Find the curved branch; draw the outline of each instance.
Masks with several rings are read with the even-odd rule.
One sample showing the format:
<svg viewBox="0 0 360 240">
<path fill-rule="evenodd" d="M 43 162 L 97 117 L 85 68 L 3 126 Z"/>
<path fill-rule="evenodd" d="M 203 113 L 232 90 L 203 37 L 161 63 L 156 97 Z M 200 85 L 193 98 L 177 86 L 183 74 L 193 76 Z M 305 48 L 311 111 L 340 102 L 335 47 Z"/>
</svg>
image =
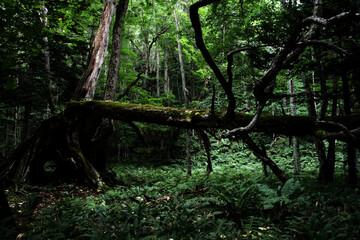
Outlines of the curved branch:
<svg viewBox="0 0 360 240">
<path fill-rule="evenodd" d="M 195 38 L 197 46 L 201 52 L 205 60 L 214 73 L 225 92 L 227 96 L 229 102 L 226 115 L 230 117 L 234 115 L 234 111 L 236 106 L 236 101 L 234 95 L 232 91 L 232 87 L 230 82 L 227 82 L 224 76 L 217 65 L 206 47 L 203 39 L 203 35 L 199 15 L 198 10 L 202 7 L 209 5 L 215 2 L 219 2 L 221 0 L 200 0 L 200 1 L 190 6 L 190 17 L 195 34 Z"/>
<path fill-rule="evenodd" d="M 310 24 L 316 24 L 320 25 L 325 26 L 332 24 L 337 21 L 339 21 L 339 20 L 349 16 L 350 14 L 350 12 L 344 12 L 327 19 L 317 16 L 314 15 L 307 18 L 302 21 L 301 23 L 303 27 Z"/>
<path fill-rule="evenodd" d="M 260 103 L 260 104 L 257 109 L 257 111 L 252 119 L 248 125 L 244 127 L 239 127 L 231 130 L 222 135 L 223 138 L 227 138 L 241 133 L 245 133 L 249 132 L 254 128 L 257 123 L 259 119 L 263 109 L 265 105 Z"/>
<path fill-rule="evenodd" d="M 356 141 L 357 139 L 355 135 L 353 134 L 357 132 L 359 128 L 355 129 L 355 131 L 350 130 L 344 125 L 343 124 L 331 121 L 318 121 L 317 124 L 318 127 L 323 128 L 330 129 L 334 129 L 331 131 L 337 131 L 337 133 L 331 133 L 334 134 L 338 134 L 339 136 L 343 136 L 349 139 Z"/>
</svg>

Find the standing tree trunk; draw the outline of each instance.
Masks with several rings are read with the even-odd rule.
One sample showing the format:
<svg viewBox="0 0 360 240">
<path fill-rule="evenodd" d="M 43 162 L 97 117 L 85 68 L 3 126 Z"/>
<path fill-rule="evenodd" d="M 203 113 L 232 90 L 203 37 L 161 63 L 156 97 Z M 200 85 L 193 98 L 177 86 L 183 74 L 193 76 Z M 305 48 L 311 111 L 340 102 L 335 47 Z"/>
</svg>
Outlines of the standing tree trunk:
<svg viewBox="0 0 360 240">
<path fill-rule="evenodd" d="M 119 2 L 116 11 L 116 16 L 114 25 L 113 29 L 112 44 L 112 48 L 109 66 L 107 78 L 104 95 L 104 101 L 115 101 L 115 95 L 119 72 L 121 60 L 122 42 L 123 33 L 124 19 L 125 18 L 129 2 L 129 0 L 124 0 Z"/>
<path fill-rule="evenodd" d="M 112 48 L 108 71 L 104 94 L 104 101 L 114 101 L 115 99 L 116 88 L 118 80 L 120 65 L 121 61 L 122 41 L 124 21 L 126 14 L 129 2 L 129 0 L 125 0 L 119 2 L 117 6 L 116 13 L 115 22 L 113 28 L 112 44 Z M 107 149 L 108 144 L 109 146 L 109 136 L 113 133 L 114 129 L 113 122 L 111 119 L 103 119 L 98 127 L 95 137 L 96 141 L 93 141 L 89 143 L 91 145 L 86 148 L 94 150 L 89 154 L 87 154 L 89 159 L 94 165 L 97 170 L 103 173 L 106 171 Z"/>
<path fill-rule="evenodd" d="M 160 96 L 160 60 L 159 45 L 157 41 L 156 46 L 156 83 L 157 95 Z"/>
<path fill-rule="evenodd" d="M 24 107 L 23 125 L 22 132 L 22 142 L 29 138 L 29 128 L 31 112 L 31 104 L 26 104 Z"/>
<path fill-rule="evenodd" d="M 183 61 L 182 54 L 182 48 L 178 32 L 177 34 L 177 38 L 178 50 L 180 67 L 181 77 L 182 82 L 182 86 L 184 101 L 186 108 L 188 108 L 188 91 L 186 87 L 185 74 Z M 178 17 L 175 9 L 174 12 L 176 26 L 176 30 L 179 31 L 179 26 Z"/>
<path fill-rule="evenodd" d="M 150 61 L 150 56 L 151 50 L 149 44 L 149 36 L 148 31 L 146 31 L 144 39 L 145 45 L 145 50 L 144 48 L 145 54 L 145 66 L 144 73 L 145 77 L 143 79 L 143 88 L 146 89 L 147 85 L 147 81 L 149 69 Z"/>
<path fill-rule="evenodd" d="M 188 97 L 188 91 L 186 87 L 186 83 L 185 74 L 182 56 L 182 51 L 181 44 L 178 32 L 177 34 L 178 54 L 179 54 L 180 70 L 181 73 L 182 87 L 185 106 L 187 109 L 189 104 Z M 190 177 L 191 175 L 191 167 L 192 169 L 190 150 L 190 130 L 186 130 L 186 146 L 187 166 L 187 173 Z M 175 9 L 174 12 L 176 26 L 176 30 L 179 31 L 179 26 L 178 17 Z"/>
<path fill-rule="evenodd" d="M 317 71 L 319 77 L 321 90 L 322 101 L 320 110 L 318 114 L 317 118 L 318 122 L 319 120 L 323 121 L 325 119 L 328 103 L 328 98 L 327 87 L 326 83 L 327 77 L 324 64 L 323 61 L 320 50 L 319 48 L 314 46 L 315 58 L 317 62 L 319 68 L 318 73 Z M 326 183 L 330 173 L 329 170 L 329 164 L 328 159 L 326 155 L 326 148 L 323 141 L 319 139 L 318 138 L 318 143 L 315 143 L 319 145 L 317 148 L 319 161 L 319 173 L 318 180 L 323 183 Z"/>
<path fill-rule="evenodd" d="M 245 97 L 245 111 L 248 112 L 251 110 L 250 105 L 250 103 L 248 95 L 247 87 L 245 81 L 243 81 L 243 86 Z"/>
<path fill-rule="evenodd" d="M 307 79 L 304 73 L 302 73 L 303 85 L 306 93 L 307 103 L 308 114 L 311 116 L 315 117 L 316 115 L 316 109 L 313 94 Z M 314 141 L 316 151 L 319 161 L 320 165 L 319 174 L 319 180 L 322 181 L 324 180 L 321 180 L 326 178 L 323 175 L 321 163 L 327 162 L 326 161 L 326 157 L 325 146 L 322 140 L 316 137 L 315 136 Z"/>
<path fill-rule="evenodd" d="M 310 85 L 307 78 L 306 77 L 305 73 L 301 72 L 303 82 L 303 86 L 305 90 L 306 96 L 307 106 L 308 114 L 311 116 L 316 116 L 316 112 L 315 103 L 312 91 L 310 87 Z"/>
<path fill-rule="evenodd" d="M 13 139 L 14 149 L 16 149 L 18 145 L 19 145 L 21 141 L 20 136 L 20 128 L 18 127 L 19 121 L 19 109 L 20 108 L 16 107 L 14 109 L 14 120 L 13 135 Z"/>
<path fill-rule="evenodd" d="M 298 138 L 295 136 L 292 137 L 293 145 L 293 149 L 294 169 L 294 174 L 300 174 L 301 169 L 300 156 L 299 145 Z M 294 81 L 292 77 L 289 81 L 289 85 L 290 101 L 290 110 L 291 116 L 295 116 L 296 115 L 296 111 L 295 96 Z"/>
<path fill-rule="evenodd" d="M 7 151 L 6 152 L 8 143 L 9 128 L 9 124 L 7 122 L 5 128 L 4 126 L 5 133 L 3 145 L 2 156 L 6 157 Z"/>
<path fill-rule="evenodd" d="M 45 65 L 44 63 L 45 69 L 45 83 L 47 100 L 49 105 L 50 111 L 52 115 L 55 114 L 56 110 L 55 104 L 53 98 L 51 90 L 51 72 L 50 57 L 50 53 L 48 41 L 48 37 L 44 35 L 43 40 L 44 59 Z M 45 5 L 45 3 L 42 3 L 43 7 L 42 8 L 42 19 L 41 19 L 45 29 L 48 27 L 48 23 L 47 14 L 48 10 Z"/>
<path fill-rule="evenodd" d="M 93 50 L 91 54 L 87 68 L 84 72 L 80 80 L 74 95 L 73 100 L 93 99 L 95 93 L 97 82 L 98 82 L 102 67 L 106 55 L 110 34 L 110 30 L 113 17 L 116 5 L 116 2 L 113 0 L 105 0 L 104 4 L 104 8 L 101 17 L 97 33 L 96 34 L 93 45 Z"/>
<path fill-rule="evenodd" d="M 168 54 L 167 45 L 165 42 L 164 53 L 164 90 L 165 94 L 168 94 L 170 91 L 170 87 L 168 71 Z"/>
<path fill-rule="evenodd" d="M 357 186 L 358 182 L 357 177 L 357 157 L 356 150 L 353 144 L 348 143 L 347 146 L 347 152 L 348 172 L 348 184 L 353 187 Z M 344 105 L 345 115 L 349 117 L 350 117 L 351 113 L 350 93 L 349 88 L 349 83 L 347 73 L 344 69 L 342 74 L 343 90 L 343 95 Z"/>
<path fill-rule="evenodd" d="M 335 161 L 335 139 L 329 139 L 328 141 L 329 145 L 328 143 L 327 163 L 327 174 L 325 177 L 325 183 L 331 183 L 334 181 Z M 332 117 L 335 117 L 337 114 L 337 98 L 336 96 L 338 83 L 338 79 L 334 77 L 333 82 L 333 93 L 332 112 Z"/>
<path fill-rule="evenodd" d="M 74 128 L 70 130 L 69 143 L 72 146 L 71 151 L 78 163 L 82 165 L 85 173 L 91 182 L 99 186 L 104 185 L 98 171 L 105 172 L 106 164 L 104 159 L 100 159 L 99 149 L 102 149 L 100 145 L 102 139 L 106 139 L 108 129 L 113 129 L 107 125 L 103 126 L 101 119 L 94 116 L 89 116 L 84 118 L 80 118 L 81 123 L 73 123 Z M 110 36 L 110 31 L 113 17 L 117 3 L 113 0 L 105 0 L 104 6 L 99 25 L 93 44 L 93 50 L 87 67 L 78 85 L 73 98 L 74 100 L 93 99 L 94 97 L 96 86 L 98 82 L 103 64 L 106 56 L 108 44 Z M 124 10 L 127 6 L 125 1 L 120 7 L 117 16 L 118 20 L 114 29 L 118 33 L 114 37 L 115 46 L 113 46 L 113 55 L 111 68 L 109 65 L 110 78 L 108 80 L 109 85 L 104 98 L 106 99 L 114 97 L 118 73 L 118 64 L 120 64 L 121 46 L 121 29 L 123 25 L 122 20 Z"/>
</svg>

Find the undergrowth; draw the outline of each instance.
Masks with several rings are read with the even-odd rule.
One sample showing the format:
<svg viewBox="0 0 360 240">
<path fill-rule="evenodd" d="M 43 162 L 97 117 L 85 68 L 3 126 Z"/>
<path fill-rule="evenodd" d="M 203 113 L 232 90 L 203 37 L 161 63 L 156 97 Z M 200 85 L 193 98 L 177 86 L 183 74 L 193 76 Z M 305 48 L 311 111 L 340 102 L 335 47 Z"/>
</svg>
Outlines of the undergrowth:
<svg viewBox="0 0 360 240">
<path fill-rule="evenodd" d="M 202 154 L 193 154 L 193 173 L 191 177 L 186 175 L 184 164 L 162 165 L 155 164 L 117 163 L 111 167 L 116 174 L 120 184 L 108 191 L 97 193 L 92 193 L 85 189 L 78 189 L 75 195 L 68 190 L 51 199 L 51 203 L 37 211 L 34 207 L 38 201 L 39 188 L 25 185 L 22 191 L 25 197 L 21 206 L 15 196 L 10 196 L 9 200 L 13 207 L 15 218 L 20 224 L 21 239 L 180 239 L 341 239 L 358 239 L 360 235 L 360 201 L 358 189 L 344 188 L 344 183 L 337 178 L 337 184 L 324 186 L 317 183 L 311 153 L 303 154 L 303 174 L 294 176 L 283 185 L 271 174 L 265 178 L 262 172 L 262 165 L 247 151 L 239 151 L 240 146 L 221 140 L 221 142 L 212 141 L 214 172 L 206 177 L 206 157 Z M 269 152 L 274 161 L 280 163 L 283 169 L 290 165 L 289 153 L 285 149 L 279 154 Z M 0 228 L 0 236 L 6 236 L 12 229 Z M 64 189 L 72 189 L 79 186 L 65 184 Z M 49 193 L 54 192 L 54 188 L 46 187 Z M 277 148 L 285 143 L 279 140 Z M 337 171 L 342 168 L 337 164 Z"/>
<path fill-rule="evenodd" d="M 48 208 L 44 208 L 42 214 L 35 216 L 29 215 L 30 220 L 22 229 L 25 239 L 356 239 L 360 233 L 360 203 L 357 190 L 343 188 L 335 185 L 324 187 L 316 184 L 311 180 L 290 179 L 284 186 L 271 177 L 251 176 L 239 173 L 238 169 L 227 165 L 207 177 L 202 169 L 195 169 L 192 177 L 187 177 L 182 168 L 171 166 L 156 168 L 131 165 L 118 165 L 114 170 L 123 184 L 98 195 L 85 198 L 66 196 L 58 199 Z M 25 206 L 18 208 L 17 214 L 22 215 Z"/>
</svg>

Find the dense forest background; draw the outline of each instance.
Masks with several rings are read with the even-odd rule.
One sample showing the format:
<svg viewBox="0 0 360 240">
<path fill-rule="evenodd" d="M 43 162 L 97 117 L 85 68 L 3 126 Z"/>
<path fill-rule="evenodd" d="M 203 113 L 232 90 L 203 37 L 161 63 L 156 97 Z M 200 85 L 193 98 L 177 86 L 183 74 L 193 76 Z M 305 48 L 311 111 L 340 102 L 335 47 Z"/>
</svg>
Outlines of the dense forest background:
<svg viewBox="0 0 360 240">
<path fill-rule="evenodd" d="M 360 2 L 353 0 L 256 1 L 248 0 L 216 1 L 212 0 L 190 1 L 139 0 L 123 1 L 64 0 L 54 1 L 5 0 L 0 3 L 0 154 L 1 160 L 0 177 L 17 226 L 13 232 L 24 232 L 29 239 L 95 238 L 101 236 L 118 239 L 217 239 L 221 238 L 240 239 L 354 239 L 359 236 L 358 168 L 360 91 Z M 102 193 L 89 190 L 92 197 L 82 200 L 76 195 L 61 197 L 56 207 L 39 210 L 39 203 L 49 196 L 39 194 L 47 191 L 64 192 L 45 189 L 42 184 L 65 184 L 66 192 L 77 193 L 78 184 L 101 189 Z M 56 128 L 62 118 L 79 139 L 68 145 L 79 143 L 80 161 L 65 151 L 63 129 Z M 97 42 L 108 38 L 108 45 L 102 49 L 103 63 L 96 62 Z M 96 70 L 95 83 L 86 78 L 91 66 Z M 80 88 L 90 83 L 85 96 Z M 116 7 L 111 11 L 105 11 L 112 3 Z M 97 223 L 92 235 L 83 229 L 92 229 Z M 85 175 L 79 174 L 79 166 L 84 168 Z M 2 234 L 11 236 L 12 232 L 2 230 Z M 106 15 L 111 22 L 106 29 Z M 87 168 L 87 160 L 94 168 Z M 84 158 L 86 163 L 78 164 Z M 70 166 L 77 170 L 69 171 Z"/>
</svg>

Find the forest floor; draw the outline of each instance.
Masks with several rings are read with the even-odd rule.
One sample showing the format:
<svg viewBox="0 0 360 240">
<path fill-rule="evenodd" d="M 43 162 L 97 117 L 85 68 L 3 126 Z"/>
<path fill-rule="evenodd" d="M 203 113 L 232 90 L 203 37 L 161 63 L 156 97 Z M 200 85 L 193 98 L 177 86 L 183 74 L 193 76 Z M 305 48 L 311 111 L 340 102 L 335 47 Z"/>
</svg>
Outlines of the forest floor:
<svg viewBox="0 0 360 240">
<path fill-rule="evenodd" d="M 76 198 L 85 200 L 86 198 L 91 196 L 95 197 L 99 197 L 99 192 L 91 188 L 81 185 L 71 184 L 43 185 L 25 185 L 19 190 L 15 192 L 15 188 L 10 188 L 5 191 L 8 201 L 9 205 L 15 213 L 17 225 L 22 225 L 28 223 L 30 217 L 38 217 L 44 213 L 44 209 L 49 209 L 53 206 L 57 204 L 59 200 L 67 197 L 70 198 Z M 32 216 L 29 216 L 29 213 L 32 213 Z"/>
<path fill-rule="evenodd" d="M 214 165 L 215 171 L 210 176 L 206 176 L 204 167 L 195 167 L 191 177 L 186 176 L 183 166 L 175 165 L 155 167 L 132 164 L 118 164 L 113 167 L 121 184 L 109 190 L 100 192 L 78 184 L 24 185 L 16 192 L 12 189 L 5 190 L 20 231 L 20 239 L 226 239 L 357 239 L 360 235 L 360 201 L 358 189 L 345 188 L 343 184 L 324 186 L 318 184 L 313 174 L 305 173 L 291 179 L 284 185 L 272 176 L 264 177 L 260 169 L 224 163 L 219 163 Z M 6 234 L 0 227 L 0 236 Z"/>
</svg>

